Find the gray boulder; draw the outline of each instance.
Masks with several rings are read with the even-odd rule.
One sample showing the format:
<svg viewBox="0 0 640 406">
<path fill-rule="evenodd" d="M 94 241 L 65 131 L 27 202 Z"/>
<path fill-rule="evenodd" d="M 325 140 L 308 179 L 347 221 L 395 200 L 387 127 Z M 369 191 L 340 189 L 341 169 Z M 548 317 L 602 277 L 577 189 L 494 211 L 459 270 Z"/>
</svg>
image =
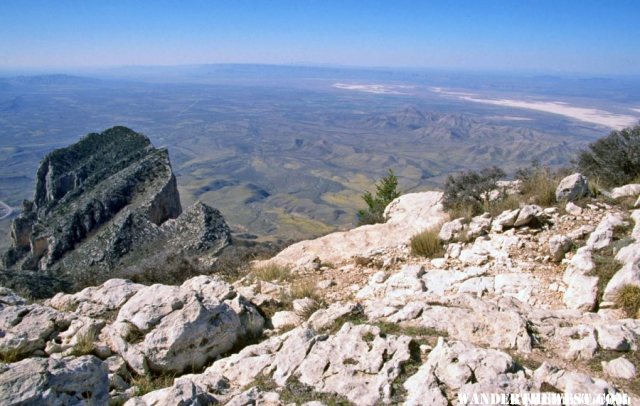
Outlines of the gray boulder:
<svg viewBox="0 0 640 406">
<path fill-rule="evenodd" d="M 76 358 L 52 359 L 35 358 L 27 359 L 11 364 L 0 364 L 0 404 L 13 405 L 107 405 L 109 398 L 109 383 L 106 365 L 94 356 L 83 356 Z"/>
<path fill-rule="evenodd" d="M 461 233 L 464 228 L 464 224 L 461 219 L 456 219 L 446 223 L 441 227 L 438 237 L 441 241 L 446 242 L 450 242 L 459 238 Z"/>
<path fill-rule="evenodd" d="M 114 323 L 105 329 L 109 344 L 114 352 L 118 352 L 136 372 L 143 374 L 150 370 L 157 373 L 180 373 L 189 368 L 199 368 L 217 356 L 229 350 L 242 339 L 261 333 L 264 321 L 254 306 L 236 293 L 232 286 L 215 277 L 201 276 L 190 279 L 179 286 L 152 285 L 141 289 L 122 306 Z"/>
<path fill-rule="evenodd" d="M 566 236 L 562 235 L 553 235 L 549 240 L 548 246 L 551 257 L 554 262 L 559 262 L 563 259 L 565 254 L 571 249 L 572 243 L 571 239 Z"/>
<path fill-rule="evenodd" d="M 628 184 L 623 186 L 612 189 L 611 193 L 611 197 L 615 199 L 626 197 L 635 197 L 640 195 L 640 184 Z"/>
<path fill-rule="evenodd" d="M 556 189 L 555 196 L 556 194 L 556 200 L 561 201 L 574 201 L 589 195 L 588 179 L 580 173 L 575 173 L 562 179 Z"/>
</svg>

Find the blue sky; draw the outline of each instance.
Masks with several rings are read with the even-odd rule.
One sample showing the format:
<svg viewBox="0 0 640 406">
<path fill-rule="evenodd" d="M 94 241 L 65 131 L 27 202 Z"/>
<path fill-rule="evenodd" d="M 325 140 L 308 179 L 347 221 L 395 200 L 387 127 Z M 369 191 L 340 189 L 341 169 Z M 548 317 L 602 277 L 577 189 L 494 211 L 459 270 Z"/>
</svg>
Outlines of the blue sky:
<svg viewBox="0 0 640 406">
<path fill-rule="evenodd" d="M 492 70 L 640 74 L 640 1 L 543 0 L 465 1 L 348 1 L 281 1 L 275 0 L 181 1 L 57 0 L 53 1 L 1 0 L 0 5 L 0 68 L 49 68 L 137 65 L 169 65 L 211 63 L 315 64 Z"/>
</svg>

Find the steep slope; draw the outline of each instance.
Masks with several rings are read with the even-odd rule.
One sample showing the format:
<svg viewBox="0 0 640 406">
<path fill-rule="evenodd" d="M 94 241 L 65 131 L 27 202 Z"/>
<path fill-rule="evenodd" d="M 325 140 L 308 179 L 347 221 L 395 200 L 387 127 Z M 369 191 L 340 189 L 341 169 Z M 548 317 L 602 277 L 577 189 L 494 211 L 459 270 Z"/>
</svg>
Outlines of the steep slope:
<svg viewBox="0 0 640 406">
<path fill-rule="evenodd" d="M 14 220 L 11 229 L 12 246 L 3 256 L 4 267 L 11 270 L 38 271 L 68 275 L 72 281 L 80 277 L 104 279 L 99 276 L 124 266 L 133 266 L 149 258 L 157 258 L 176 253 L 209 251 L 213 256 L 229 242 L 229 229 L 218 211 L 202 204 L 196 205 L 183 214 L 176 182 L 167 150 L 154 148 L 148 138 L 125 127 L 114 127 L 101 133 L 91 133 L 72 146 L 53 151 L 43 159 L 37 172 L 36 192 L 33 202 L 25 201 L 21 215 Z"/>
</svg>

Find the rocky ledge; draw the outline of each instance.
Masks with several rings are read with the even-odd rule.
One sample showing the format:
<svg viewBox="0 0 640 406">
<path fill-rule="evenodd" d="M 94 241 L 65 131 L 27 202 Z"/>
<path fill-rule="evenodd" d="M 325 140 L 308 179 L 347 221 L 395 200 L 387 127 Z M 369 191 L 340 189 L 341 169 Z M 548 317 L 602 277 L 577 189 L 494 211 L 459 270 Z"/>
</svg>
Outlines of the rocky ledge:
<svg viewBox="0 0 640 406">
<path fill-rule="evenodd" d="M 6 271 L 0 274 L 2 285 L 16 287 L 36 297 L 48 296 L 62 289 L 70 289 L 88 281 L 105 281 L 114 270 L 127 269 L 131 274 L 141 263 L 149 267 L 171 255 L 196 255 L 203 260 L 212 260 L 230 241 L 229 229 L 219 212 L 199 202 L 183 214 L 175 178 L 167 150 L 154 148 L 147 137 L 124 127 L 114 127 L 103 132 L 90 134 L 71 146 L 53 151 L 43 159 L 37 172 L 34 201 L 25 201 L 20 216 L 14 220 L 11 229 L 12 246 L 1 258 Z"/>
<path fill-rule="evenodd" d="M 584 393 L 637 403 L 640 399 L 638 383 L 640 320 L 617 303 L 618 293 L 626 286 L 640 286 L 640 210 L 628 206 L 635 193 L 619 201 L 586 198 L 545 208 L 530 203 L 495 215 L 487 213 L 468 220 L 446 218 L 437 192 L 402 196 L 390 205 L 387 225 L 363 227 L 290 247 L 271 261 L 258 263 L 247 275 L 232 284 L 211 276 L 198 276 L 178 286 L 159 285 L 145 286 L 118 278 L 73 294 L 59 294 L 43 303 L 31 304 L 7 288 L 0 291 L 0 383 L 0 403 L 45 404 L 208 405 L 286 405 L 377 404 L 441 405 L 458 404 L 459 397 L 496 393 Z M 425 258 L 412 255 L 408 245 L 411 235 L 391 238 L 400 229 L 412 234 L 416 224 L 435 229 L 445 249 L 439 258 Z M 364 235 L 380 245 L 351 243 Z M 347 254 L 338 254 L 344 241 Z"/>
</svg>

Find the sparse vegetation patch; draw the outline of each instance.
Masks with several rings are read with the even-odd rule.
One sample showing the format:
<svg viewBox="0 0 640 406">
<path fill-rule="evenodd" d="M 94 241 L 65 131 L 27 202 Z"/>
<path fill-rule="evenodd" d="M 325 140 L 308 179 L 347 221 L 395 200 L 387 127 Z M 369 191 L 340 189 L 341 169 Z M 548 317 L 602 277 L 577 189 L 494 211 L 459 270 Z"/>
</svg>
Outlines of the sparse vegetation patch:
<svg viewBox="0 0 640 406">
<path fill-rule="evenodd" d="M 438 236 L 439 232 L 439 227 L 434 227 L 417 234 L 412 237 L 410 243 L 411 251 L 412 255 L 432 258 L 440 256 L 444 254 L 444 248 Z"/>
<path fill-rule="evenodd" d="M 616 305 L 622 309 L 628 317 L 633 318 L 640 318 L 640 287 L 636 285 L 630 285 L 630 284 L 622 287 L 617 293 L 615 301 Z"/>
</svg>

